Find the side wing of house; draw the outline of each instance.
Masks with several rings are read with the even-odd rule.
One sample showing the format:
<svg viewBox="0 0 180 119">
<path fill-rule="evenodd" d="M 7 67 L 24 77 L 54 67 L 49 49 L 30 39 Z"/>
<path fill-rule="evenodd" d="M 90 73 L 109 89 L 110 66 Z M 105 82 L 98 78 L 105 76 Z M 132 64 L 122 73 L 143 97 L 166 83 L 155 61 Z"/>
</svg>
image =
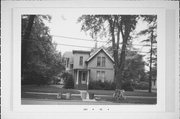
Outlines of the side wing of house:
<svg viewBox="0 0 180 119">
<path fill-rule="evenodd" d="M 72 52 L 65 52 L 63 56 L 64 60 L 65 69 L 67 72 L 71 72 L 73 69 L 73 56 Z"/>
<path fill-rule="evenodd" d="M 88 51 L 80 51 L 74 50 L 73 53 L 73 60 L 74 62 L 73 67 L 74 65 L 73 69 L 74 73 L 72 74 L 74 74 L 75 88 L 80 89 L 86 89 L 87 87 L 87 83 L 89 79 L 89 70 L 87 68 L 87 64 L 85 63 L 88 58 L 89 58 L 90 52 Z"/>
<path fill-rule="evenodd" d="M 114 81 L 114 62 L 112 58 L 104 49 L 100 49 L 100 50 L 96 52 L 96 54 L 92 56 L 87 60 L 87 64 L 88 64 L 87 66 L 90 71 L 90 81 L 99 80 L 101 80 L 103 82 L 105 81 L 110 82 Z"/>
</svg>

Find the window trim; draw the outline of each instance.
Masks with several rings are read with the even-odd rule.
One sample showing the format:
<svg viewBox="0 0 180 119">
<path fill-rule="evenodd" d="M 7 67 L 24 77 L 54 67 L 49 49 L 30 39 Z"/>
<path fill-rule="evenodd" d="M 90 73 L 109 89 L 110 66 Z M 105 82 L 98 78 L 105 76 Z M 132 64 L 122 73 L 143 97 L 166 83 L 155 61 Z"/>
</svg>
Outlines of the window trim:
<svg viewBox="0 0 180 119">
<path fill-rule="evenodd" d="M 101 57 L 99 55 L 97 58 L 97 67 L 100 67 L 101 65 Z M 98 66 L 98 64 L 99 64 L 99 65 Z"/>
<path fill-rule="evenodd" d="M 105 67 L 106 66 L 106 57 L 101 57 L 102 60 L 102 67 Z M 104 63 L 103 63 L 103 59 L 104 59 Z M 103 64 L 104 64 L 104 65 Z"/>
<path fill-rule="evenodd" d="M 80 56 L 79 59 L 79 65 L 82 66 L 83 66 L 83 56 Z M 82 57 L 82 62 L 81 60 Z"/>
</svg>

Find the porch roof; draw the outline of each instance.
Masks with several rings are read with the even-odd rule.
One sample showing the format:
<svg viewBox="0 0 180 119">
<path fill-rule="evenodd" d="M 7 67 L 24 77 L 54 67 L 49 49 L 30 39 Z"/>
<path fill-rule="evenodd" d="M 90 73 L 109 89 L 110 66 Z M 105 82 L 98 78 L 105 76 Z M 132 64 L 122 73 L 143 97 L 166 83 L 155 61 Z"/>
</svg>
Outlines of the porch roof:
<svg viewBox="0 0 180 119">
<path fill-rule="evenodd" d="M 84 71 L 90 71 L 90 69 L 87 69 L 78 68 L 74 69 L 75 71 L 79 70 Z"/>
</svg>

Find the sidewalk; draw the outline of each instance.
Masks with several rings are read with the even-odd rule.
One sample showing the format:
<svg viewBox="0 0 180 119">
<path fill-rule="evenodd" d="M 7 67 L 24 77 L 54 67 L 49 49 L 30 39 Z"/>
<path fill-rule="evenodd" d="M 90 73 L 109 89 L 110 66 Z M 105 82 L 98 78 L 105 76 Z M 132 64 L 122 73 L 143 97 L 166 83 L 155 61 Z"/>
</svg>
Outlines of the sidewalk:
<svg viewBox="0 0 180 119">
<path fill-rule="evenodd" d="M 38 99 L 26 98 L 22 98 L 21 103 L 23 105 L 130 105 L 130 103 L 115 103 L 107 101 L 92 101 L 94 102 L 90 101 L 74 100 L 60 100 L 44 99 Z"/>
<path fill-rule="evenodd" d="M 58 95 L 58 93 L 50 93 L 36 92 L 25 92 L 23 93 L 33 94 L 37 94 L 42 95 L 40 94 L 47 95 Z M 139 96 L 124 96 L 127 98 L 144 98 L 149 99 L 147 98 L 152 99 L 153 98 L 154 99 L 158 97 L 153 97 Z M 112 97 L 112 95 L 93 95 L 96 97 Z M 71 96 L 81 96 L 81 94 L 71 94 Z M 65 95 L 67 94 L 63 94 L 61 95 Z"/>
</svg>

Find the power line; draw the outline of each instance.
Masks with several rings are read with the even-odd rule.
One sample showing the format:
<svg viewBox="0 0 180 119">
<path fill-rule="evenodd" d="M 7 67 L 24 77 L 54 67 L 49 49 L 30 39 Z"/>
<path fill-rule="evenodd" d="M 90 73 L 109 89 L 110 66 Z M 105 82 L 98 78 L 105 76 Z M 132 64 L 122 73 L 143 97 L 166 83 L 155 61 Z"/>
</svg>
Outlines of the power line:
<svg viewBox="0 0 180 119">
<path fill-rule="evenodd" d="M 89 48 L 94 48 L 92 47 L 83 46 L 75 45 L 63 44 L 57 43 L 57 45 L 61 45 L 66 46 L 76 47 Z M 145 52 L 137 50 L 132 50 L 140 53 L 148 53 L 150 52 Z"/>
<path fill-rule="evenodd" d="M 58 37 L 69 39 L 76 40 L 86 41 L 97 42 L 95 41 L 99 42 L 103 42 L 107 44 L 105 45 L 110 44 L 107 42 L 111 42 L 109 41 L 100 41 L 98 40 L 94 41 L 96 40 L 86 39 L 79 38 L 71 37 L 63 36 L 57 35 L 53 35 L 51 36 Z M 149 45 L 145 45 L 135 44 L 126 44 L 128 45 L 141 46 L 147 46 Z M 118 43 L 121 44 L 122 46 L 122 43 Z"/>
<path fill-rule="evenodd" d="M 95 40 L 88 39 L 84 39 L 72 37 L 63 36 L 57 35 L 51 35 L 55 37 L 59 37 L 63 38 L 76 40 L 87 41 L 91 41 L 92 42 L 93 41 L 94 43 Z M 98 42 L 105 42 L 107 41 L 102 41 L 96 40 Z"/>
<path fill-rule="evenodd" d="M 92 48 L 94 47 L 83 46 L 75 45 L 63 44 L 57 43 L 57 45 L 69 46 L 76 47 L 88 48 Z"/>
</svg>

